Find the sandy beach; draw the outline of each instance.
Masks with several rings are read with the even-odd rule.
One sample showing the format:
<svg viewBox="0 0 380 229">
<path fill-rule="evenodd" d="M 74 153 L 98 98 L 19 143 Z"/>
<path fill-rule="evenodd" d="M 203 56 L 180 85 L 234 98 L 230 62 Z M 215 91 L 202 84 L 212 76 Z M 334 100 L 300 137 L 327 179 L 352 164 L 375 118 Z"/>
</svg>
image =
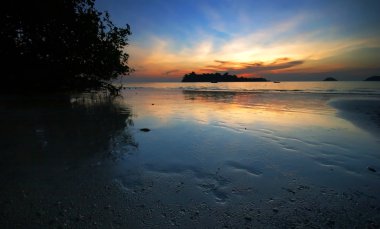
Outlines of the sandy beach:
<svg viewBox="0 0 380 229">
<path fill-rule="evenodd" d="M 116 99 L 84 100 L 80 97 L 68 100 L 2 97 L 0 111 L 1 136 L 0 219 L 3 228 L 376 228 L 380 227 L 380 185 L 379 124 L 380 98 L 372 95 L 315 94 L 301 93 L 251 93 L 234 91 L 176 90 L 129 87 Z M 140 131 L 146 127 L 150 131 Z"/>
</svg>

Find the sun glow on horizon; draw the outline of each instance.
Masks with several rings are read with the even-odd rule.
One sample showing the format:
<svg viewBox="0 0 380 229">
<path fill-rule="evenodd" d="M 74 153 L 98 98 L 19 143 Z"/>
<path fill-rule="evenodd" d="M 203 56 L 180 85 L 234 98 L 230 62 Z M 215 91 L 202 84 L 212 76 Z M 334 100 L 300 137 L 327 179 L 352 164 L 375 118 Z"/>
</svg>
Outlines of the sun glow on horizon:
<svg viewBox="0 0 380 229">
<path fill-rule="evenodd" d="M 313 1 L 306 3 L 302 1 L 292 1 L 292 3 L 275 2 L 271 3 L 245 1 L 233 2 L 223 0 L 216 5 L 210 1 L 200 1 L 184 4 L 169 0 L 164 2 L 151 2 L 143 7 L 137 3 L 132 5 L 143 12 L 128 11 L 130 18 L 136 25 L 130 40 L 130 46 L 126 47 L 127 51 L 130 55 L 129 63 L 136 71 L 132 74 L 136 77 L 165 78 L 180 79 L 184 74 L 194 71 L 198 73 L 213 72 L 227 72 L 241 76 L 258 76 L 265 77 L 297 74 L 302 75 L 318 73 L 334 74 L 349 72 L 354 75 L 361 71 L 376 74 L 380 71 L 380 31 L 374 28 L 380 18 L 375 10 L 377 3 L 373 2 L 367 4 L 355 2 L 341 10 L 339 1 L 333 2 L 325 2 Z M 149 13 L 154 9 L 155 14 L 144 14 L 144 10 Z M 145 16 L 141 18 L 140 13 Z"/>
<path fill-rule="evenodd" d="M 305 72 L 332 71 L 354 66 L 343 58 L 339 61 L 335 61 L 332 63 L 323 63 L 330 59 L 339 56 L 344 56 L 347 50 L 357 51 L 362 47 L 380 47 L 380 43 L 377 43 L 363 39 L 351 39 L 336 41 L 325 42 L 311 41 L 300 41 L 296 43 L 290 43 L 283 42 L 279 44 L 274 44 L 266 47 L 257 45 L 248 38 L 243 40 L 242 39 L 232 40 L 227 44 L 218 48 L 214 48 L 213 41 L 207 40 L 195 45 L 191 48 L 187 47 L 177 52 L 170 50 L 170 44 L 161 39 L 155 39 L 157 43 L 154 42 L 151 49 L 146 50 L 137 48 L 130 48 L 131 56 L 136 55 L 131 60 L 131 66 L 142 66 L 137 68 L 136 74 L 141 75 L 161 77 L 160 76 L 178 77 L 192 71 L 201 73 L 212 72 L 228 72 L 244 76 L 253 76 L 271 74 L 276 74 L 284 72 Z"/>
</svg>

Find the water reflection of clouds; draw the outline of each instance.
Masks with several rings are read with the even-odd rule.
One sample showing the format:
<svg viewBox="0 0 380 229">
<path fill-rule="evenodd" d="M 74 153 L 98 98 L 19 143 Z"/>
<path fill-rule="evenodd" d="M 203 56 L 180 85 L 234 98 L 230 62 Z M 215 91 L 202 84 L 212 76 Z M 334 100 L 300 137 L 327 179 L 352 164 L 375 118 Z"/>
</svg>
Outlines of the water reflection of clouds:
<svg viewBox="0 0 380 229">
<path fill-rule="evenodd" d="M 299 121 L 301 117 L 305 120 L 311 121 L 309 123 L 321 123 L 323 118 L 317 115 L 324 112 L 328 112 L 328 108 L 324 105 L 325 101 L 324 99 L 307 98 L 307 99 L 302 96 L 285 95 L 254 93 L 215 92 L 191 91 L 183 91 L 185 98 L 195 101 L 194 111 L 195 110 L 207 108 L 214 111 L 214 112 L 218 118 L 217 119 L 226 123 L 236 123 L 253 124 L 259 122 L 267 122 L 274 124 L 301 125 Z"/>
<path fill-rule="evenodd" d="M 358 180 L 352 178 L 352 174 L 360 174 L 370 161 L 379 161 L 372 155 L 378 144 L 368 135 L 347 121 L 336 116 L 336 110 L 327 104 L 332 96 L 319 94 L 275 93 L 256 93 L 216 91 L 158 89 L 156 90 L 138 90 L 126 94 L 125 101 L 133 107 L 137 115 L 134 120 L 137 128 L 144 127 L 153 128 L 150 134 L 136 134 L 140 144 L 140 157 L 132 158 L 127 163 L 131 163 L 140 170 L 145 170 L 157 177 L 177 177 L 182 180 L 195 180 L 199 188 L 206 193 L 212 193 L 218 201 L 224 201 L 232 192 L 225 187 L 236 187 L 241 178 L 240 184 L 253 183 L 265 193 L 269 190 L 282 189 L 278 179 L 287 183 L 295 178 L 325 185 L 329 184 L 351 188 L 356 181 L 363 181 L 362 177 Z M 225 185 L 217 180 L 218 176 L 213 177 L 208 175 L 219 171 L 231 181 L 231 185 Z M 126 186 L 133 186 L 126 181 Z M 132 167 L 126 163 L 126 168 Z"/>
<path fill-rule="evenodd" d="M 327 96 L 303 95 L 299 94 L 259 93 L 233 92 L 224 91 L 174 90 L 167 90 L 163 93 L 159 90 L 152 92 L 146 91 L 133 97 L 130 102 L 139 109 L 138 120 L 150 120 L 149 122 L 157 128 L 171 126 L 175 125 L 179 122 L 184 122 L 205 125 L 220 125 L 234 129 L 257 128 L 262 125 L 275 128 L 282 128 L 292 130 L 303 127 L 317 126 L 320 128 L 329 128 L 333 127 L 350 128 L 348 123 L 334 116 L 335 110 L 325 103 L 331 98 Z"/>
<path fill-rule="evenodd" d="M 163 164 L 167 163 L 168 158 L 180 159 L 183 154 L 198 157 L 210 157 L 210 161 L 218 161 L 221 154 L 225 153 L 226 158 L 231 153 L 265 153 L 270 152 L 277 155 L 276 157 L 288 157 L 290 153 L 298 153 L 304 157 L 312 158 L 329 157 L 330 154 L 349 155 L 358 148 L 358 142 L 368 142 L 371 138 L 351 123 L 336 116 L 336 110 L 327 104 L 331 97 L 319 94 L 310 95 L 277 93 L 250 93 L 210 91 L 166 90 L 143 91 L 127 94 L 127 100 L 138 114 L 135 120 L 137 128 L 144 127 L 152 128 L 152 133 L 148 135 L 138 135 L 142 150 L 151 154 L 154 163 Z M 328 158 L 322 165 L 334 165 L 335 161 Z M 218 152 L 217 159 L 211 152 Z M 369 144 L 368 150 L 374 145 Z"/>
</svg>

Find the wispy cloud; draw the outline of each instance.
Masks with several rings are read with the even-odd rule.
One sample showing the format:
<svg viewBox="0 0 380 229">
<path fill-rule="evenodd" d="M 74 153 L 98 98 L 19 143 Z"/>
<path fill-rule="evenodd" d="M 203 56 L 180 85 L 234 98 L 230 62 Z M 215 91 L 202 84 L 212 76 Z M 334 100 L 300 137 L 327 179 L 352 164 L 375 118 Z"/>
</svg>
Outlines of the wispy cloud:
<svg viewBox="0 0 380 229">
<path fill-rule="evenodd" d="M 186 73 L 193 71 L 204 72 L 226 71 L 239 75 L 257 75 L 295 72 L 299 73 L 303 71 L 307 73 L 321 71 L 329 69 L 335 70 L 355 66 L 355 61 L 344 57 L 348 53 L 347 51 L 365 47 L 380 47 L 380 40 L 376 38 L 358 37 L 339 37 L 334 29 L 321 27 L 311 30 L 299 30 L 309 18 L 306 14 L 300 14 L 280 22 L 275 23 L 272 27 L 258 29 L 248 33 L 232 34 L 222 39 L 215 34 L 204 30 L 194 31 L 194 35 L 184 38 L 187 42 L 170 37 L 164 37 L 157 35 L 150 35 L 149 42 L 145 41 L 144 45 L 131 43 L 127 50 L 131 54 L 130 63 L 136 70 L 135 75 L 159 77 L 179 77 Z M 216 16 L 211 13 L 217 22 Z M 356 63 L 361 63 L 360 59 Z"/>
<path fill-rule="evenodd" d="M 234 74 L 251 75 L 258 75 L 267 73 L 271 73 L 277 70 L 289 69 L 290 68 L 304 64 L 304 60 L 292 60 L 286 57 L 276 59 L 276 60 L 271 63 L 258 62 L 248 63 L 243 62 L 225 61 L 217 60 L 213 61 L 217 64 L 207 66 L 200 71 L 209 72 L 229 72 Z"/>
<path fill-rule="evenodd" d="M 170 70 L 165 72 L 164 74 L 169 76 L 170 75 L 174 73 L 176 73 L 180 71 L 179 69 L 173 69 L 175 70 Z"/>
<path fill-rule="evenodd" d="M 270 72 L 274 74 L 307 74 L 315 72 L 331 72 L 349 69 L 376 69 L 380 68 L 379 56 L 378 51 L 380 47 L 380 31 L 378 27 L 380 16 L 378 12 L 380 1 L 368 1 L 346 0 L 342 8 L 343 1 L 306 1 L 302 0 L 286 1 L 218 0 L 203 0 L 181 1 L 176 0 L 158 1 L 145 0 L 137 1 L 120 1 L 116 4 L 104 0 L 97 2 L 107 10 L 116 11 L 115 17 L 117 24 L 123 25 L 127 22 L 132 25 L 133 32 L 127 51 L 130 55 L 129 64 L 135 69 L 134 76 L 143 76 L 169 78 L 180 77 L 185 73 L 192 71 L 215 70 L 231 70 L 237 73 L 244 72 Z M 113 9 L 106 9 L 113 5 Z M 374 70 L 373 74 L 380 74 Z"/>
</svg>

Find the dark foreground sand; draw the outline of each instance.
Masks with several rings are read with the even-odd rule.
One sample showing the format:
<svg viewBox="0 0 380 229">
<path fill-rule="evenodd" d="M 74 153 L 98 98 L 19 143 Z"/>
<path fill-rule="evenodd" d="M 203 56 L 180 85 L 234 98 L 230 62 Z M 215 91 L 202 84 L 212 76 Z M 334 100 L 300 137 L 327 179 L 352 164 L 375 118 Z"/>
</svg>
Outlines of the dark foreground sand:
<svg viewBox="0 0 380 229">
<path fill-rule="evenodd" d="M 172 150 L 168 145 L 160 146 L 161 138 L 150 147 L 158 149 L 151 153 L 167 163 L 157 164 L 148 163 L 142 159 L 147 151 L 143 144 L 138 145 L 131 134 L 141 138 L 160 138 L 153 133 L 141 133 L 138 126 L 133 127 L 131 122 L 118 122 L 117 120 L 130 120 L 130 111 L 114 104 L 91 109 L 88 105 L 76 107 L 60 105 L 52 111 L 44 105 L 22 108 L 9 106 L 1 111 L 1 132 L 0 217 L 1 228 L 380 228 L 380 220 L 379 171 L 369 171 L 364 166 L 358 173 L 337 164 L 320 163 L 315 169 L 307 169 L 315 161 L 299 156 L 299 163 L 305 163 L 300 175 L 295 168 L 299 165 L 275 163 L 280 154 L 289 153 L 282 160 L 299 155 L 298 151 L 279 148 L 279 152 L 272 152 L 276 147 L 261 146 L 262 139 L 253 139 L 248 145 L 231 145 L 237 147 L 266 151 L 265 158 L 274 157 L 266 161 L 260 160 L 251 164 L 246 163 L 249 159 L 223 161 L 215 166 L 201 167 L 207 162 L 202 156 L 208 152 L 200 150 L 200 154 L 190 155 L 198 160 L 196 165 L 160 155 L 165 153 L 161 149 Z M 355 124 L 367 126 L 378 125 L 378 101 L 374 107 L 372 101 L 337 100 L 332 102 L 334 107 L 338 108 L 342 117 L 348 117 Z M 245 134 L 218 129 L 220 135 L 238 136 L 245 138 Z M 180 129 L 173 129 L 172 138 L 182 133 Z M 207 134 L 213 127 L 202 126 L 202 130 Z M 227 155 L 232 153 L 220 142 Z M 335 181 L 320 177 L 338 177 Z M 239 138 L 229 138 L 231 144 Z M 364 184 L 349 183 L 357 180 Z M 216 151 L 221 150 L 211 142 Z M 295 140 L 285 139 L 286 144 Z M 209 149 L 204 144 L 200 149 Z M 186 147 L 177 149 L 185 151 Z M 111 125 L 113 130 L 107 131 Z M 339 146 L 333 146 L 337 151 Z"/>
<path fill-rule="evenodd" d="M 108 165 L 89 165 L 78 168 L 59 168 L 41 169 L 38 173 L 27 171 L 34 176 L 26 180 L 10 181 L 2 180 L 1 203 L 1 218 L 2 228 L 165 228 L 169 227 L 188 228 L 239 228 L 244 227 L 259 228 L 379 228 L 379 202 L 376 197 L 355 191 L 342 192 L 326 187 L 309 186 L 297 181 L 286 185 L 276 192 L 268 191 L 268 195 L 257 194 L 256 198 L 250 198 L 249 202 L 242 201 L 237 198 L 247 192 L 256 192 L 248 189 L 236 187 L 230 194 L 238 197 L 225 202 L 216 202 L 202 192 L 198 194 L 190 179 L 162 178 L 158 180 L 151 178 L 147 178 L 131 190 L 126 190 L 119 179 L 103 176 L 107 171 L 103 167 Z M 217 191 L 215 187 L 210 186 L 209 192 Z M 17 179 L 15 174 L 3 174 Z M 18 173 L 22 172 L 21 168 Z"/>
</svg>

